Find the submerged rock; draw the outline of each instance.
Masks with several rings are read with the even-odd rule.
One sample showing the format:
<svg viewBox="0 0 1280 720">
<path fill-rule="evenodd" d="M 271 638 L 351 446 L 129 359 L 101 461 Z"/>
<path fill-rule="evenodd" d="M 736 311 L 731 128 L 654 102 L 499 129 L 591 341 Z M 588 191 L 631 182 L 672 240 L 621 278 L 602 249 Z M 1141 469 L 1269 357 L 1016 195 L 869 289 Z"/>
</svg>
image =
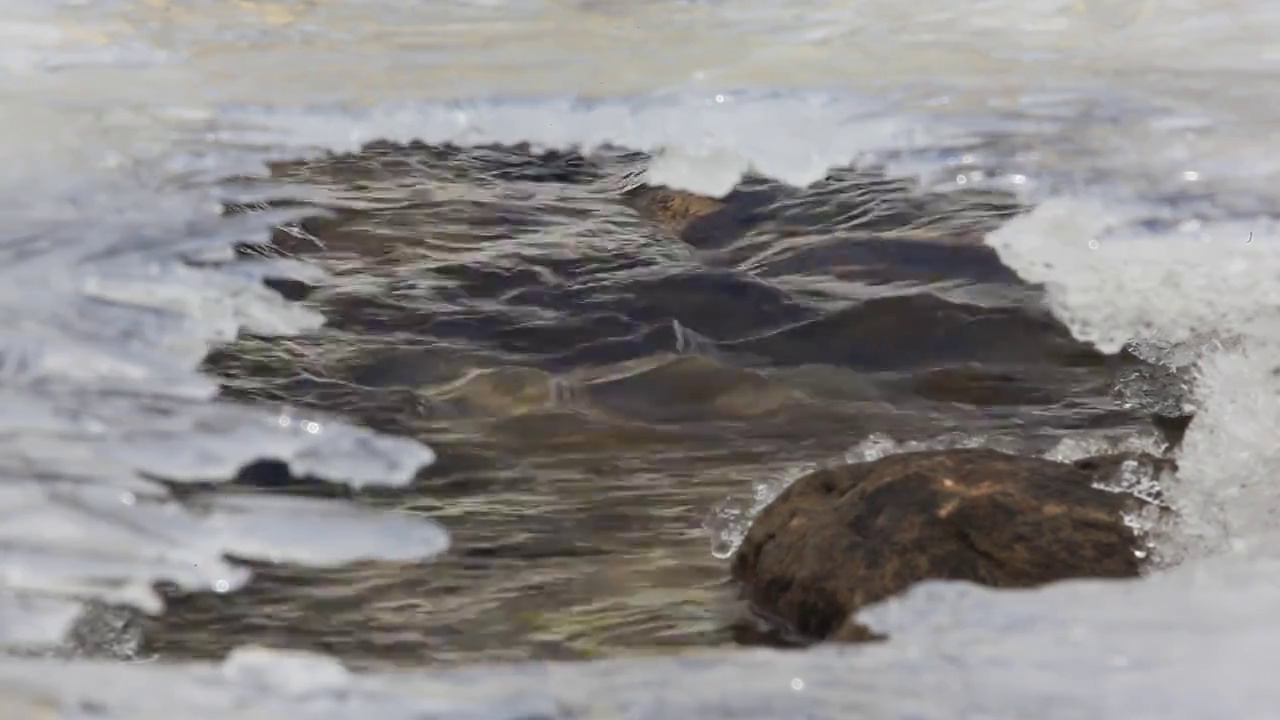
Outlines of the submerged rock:
<svg viewBox="0 0 1280 720">
<path fill-rule="evenodd" d="M 758 515 L 733 559 L 732 571 L 753 611 L 811 639 L 868 640 L 874 636 L 848 619 L 855 610 L 899 593 L 918 581 L 929 579 L 965 580 L 995 587 L 1030 587 L 1072 577 L 1128 578 L 1139 574 L 1141 541 L 1122 516 L 1139 501 L 1125 494 L 1096 489 L 1094 471 L 1111 466 L 1104 462 L 1074 465 L 981 449 L 959 449 L 898 454 L 870 462 L 821 469 L 797 480 Z"/>
<path fill-rule="evenodd" d="M 641 215 L 667 230 L 677 234 L 682 233 L 692 222 L 722 210 L 725 206 L 724 201 L 690 192 L 663 187 L 646 185 L 631 190 L 626 197 L 629 202 Z"/>
</svg>

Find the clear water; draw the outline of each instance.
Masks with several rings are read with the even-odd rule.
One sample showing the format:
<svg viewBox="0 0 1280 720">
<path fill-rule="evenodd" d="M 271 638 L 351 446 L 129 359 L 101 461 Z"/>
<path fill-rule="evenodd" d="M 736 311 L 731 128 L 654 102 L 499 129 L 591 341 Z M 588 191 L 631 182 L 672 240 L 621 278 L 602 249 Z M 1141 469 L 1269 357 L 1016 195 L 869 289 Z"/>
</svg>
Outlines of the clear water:
<svg viewBox="0 0 1280 720">
<path fill-rule="evenodd" d="M 985 239 L 1021 278 L 1044 285 L 1050 307 L 1077 337 L 1110 352 L 1126 344 L 1193 373 L 1196 417 L 1183 446 L 1170 499 L 1185 521 L 1160 550 L 1183 564 L 1135 583 L 1073 583 L 1017 594 L 931 584 L 869 612 L 896 640 L 874 650 L 742 651 L 676 660 L 465 668 L 421 676 L 350 677 L 324 660 L 293 660 L 247 651 L 217 666 L 103 666 L 51 660 L 7 659 L 0 665 L 0 693 L 32 718 L 62 706 L 66 717 L 341 715 L 358 709 L 393 716 L 502 717 L 607 709 L 624 716 L 829 717 L 857 711 L 873 717 L 1267 717 L 1277 698 L 1265 662 L 1276 655 L 1274 517 L 1280 508 L 1274 426 L 1280 411 L 1277 230 L 1280 8 L 1258 0 L 1015 2 L 643 2 L 49 2 L 0 2 L 0 254 L 0 394 L 0 640 L 31 650 L 57 643 L 76 617 L 73 595 L 158 610 L 153 581 L 229 593 L 249 578 L 223 555 L 324 564 L 364 558 L 427 559 L 448 546 L 445 530 L 419 515 L 383 514 L 339 500 L 189 501 L 171 485 L 216 482 L 263 456 L 341 483 L 403 483 L 436 458 L 432 449 L 304 410 L 225 401 L 198 365 L 209 350 L 242 332 L 283 336 L 315 330 L 323 318 L 265 289 L 262 276 L 314 277 L 315 267 L 273 260 L 230 264 L 233 244 L 258 240 L 297 213 L 221 214 L 224 202 L 329 200 L 319 188 L 266 182 L 266 162 L 356 149 L 369 140 L 625 147 L 654 154 L 644 178 L 713 195 L 726 192 L 748 171 L 800 186 L 853 162 L 942 191 L 993 187 L 1035 206 Z"/>
</svg>

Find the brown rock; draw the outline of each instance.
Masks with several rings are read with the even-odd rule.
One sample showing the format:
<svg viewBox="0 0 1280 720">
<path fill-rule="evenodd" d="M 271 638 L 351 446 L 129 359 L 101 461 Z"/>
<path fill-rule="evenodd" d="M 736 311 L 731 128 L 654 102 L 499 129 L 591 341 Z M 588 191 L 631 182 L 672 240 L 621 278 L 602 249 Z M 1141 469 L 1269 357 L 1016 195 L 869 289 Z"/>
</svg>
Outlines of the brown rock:
<svg viewBox="0 0 1280 720">
<path fill-rule="evenodd" d="M 642 186 L 630 192 L 628 199 L 640 214 L 668 231 L 679 235 L 689 224 L 698 219 L 712 214 L 724 208 L 724 201 L 689 192 L 658 186 Z"/>
<path fill-rule="evenodd" d="M 866 640 L 875 637 L 848 619 L 854 610 L 896 594 L 924 579 L 966 580 L 996 587 L 1030 587 L 1062 579 L 1084 577 L 1125 578 L 1139 574 L 1139 540 L 1122 519 L 1122 512 L 1138 501 L 1128 496 L 1092 488 L 1094 475 L 1086 468 L 980 448 L 896 454 L 876 461 L 819 470 L 796 481 L 758 515 L 732 562 L 732 574 L 754 610 L 788 625 L 790 631 L 815 639 Z"/>
<path fill-rule="evenodd" d="M 639 215 L 690 246 L 705 250 L 727 249 L 755 229 L 768 224 L 773 232 L 785 236 L 806 232 L 819 225 L 808 222 L 798 227 L 784 222 L 779 218 L 776 203 L 786 193 L 785 189 L 772 185 L 753 182 L 741 184 L 721 199 L 665 187 L 644 185 L 626 191 L 623 202 L 636 210 Z"/>
</svg>

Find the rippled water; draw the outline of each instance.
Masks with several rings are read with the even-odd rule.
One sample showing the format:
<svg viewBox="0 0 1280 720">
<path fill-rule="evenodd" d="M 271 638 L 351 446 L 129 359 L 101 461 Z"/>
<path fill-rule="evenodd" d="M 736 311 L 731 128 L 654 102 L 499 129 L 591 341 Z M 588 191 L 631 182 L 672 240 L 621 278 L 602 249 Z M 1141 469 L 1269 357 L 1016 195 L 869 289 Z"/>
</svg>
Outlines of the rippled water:
<svg viewBox="0 0 1280 720">
<path fill-rule="evenodd" d="M 334 279 L 306 300 L 331 319 L 325 331 L 291 340 L 245 340 L 217 353 L 210 364 L 239 398 L 337 412 L 383 431 L 415 437 L 441 456 L 410 491 L 379 502 L 443 522 L 456 549 L 428 566 L 381 565 L 331 573 L 260 571 L 249 589 L 230 598 L 203 596 L 177 601 L 153 630 L 152 648 L 162 654 L 214 656 L 253 640 L 329 651 L 371 662 L 592 656 L 731 643 L 741 633 L 723 563 L 709 552 L 741 530 L 748 517 L 730 518 L 736 499 L 873 441 L 984 444 L 1041 453 L 1070 435 L 1121 438 L 1152 430 L 1141 412 L 1127 412 L 1113 391 L 1137 360 L 1108 359 L 1073 341 L 1040 307 L 1038 291 L 1019 284 L 975 234 L 1013 209 L 986 198 L 911 198 L 903 185 L 844 171 L 804 193 L 756 180 L 719 212 L 754 216 L 710 227 L 693 241 L 693 226 L 663 210 L 657 190 L 624 196 L 613 188 L 643 157 L 549 156 L 501 148 L 470 151 L 383 145 L 359 154 L 277 167 L 278 177 L 321 187 L 344 202 L 330 219 L 305 222 L 277 234 L 277 247 L 325 266 Z"/>
<path fill-rule="evenodd" d="M 257 712 L 316 718 L 344 707 L 386 716 L 472 716 L 915 717 L 1266 717 L 1277 698 L 1263 669 L 1277 650 L 1273 614 L 1277 385 L 1276 133 L 1277 9 L 1247 0 L 985 2 L 959 7 L 929 2 L 438 2 L 33 2 L 0 1 L 1 250 L 6 281 L 0 295 L 0 643 L 22 655 L 47 651 L 71 631 L 77 651 L 158 657 L 147 667 L 8 658 L 0 664 L 0 693 L 26 715 L 216 717 Z M 1072 583 L 1015 594 L 931 584 L 866 613 L 894 639 L 873 649 L 750 651 L 721 561 L 754 508 L 805 467 L 921 446 L 979 444 L 1066 458 L 1116 444 L 1158 445 L 1148 414 L 1196 411 L 1166 494 L 1180 521 L 1158 535 L 1153 576 L 1129 583 Z M 333 661 L 237 650 L 221 664 L 184 666 L 250 643 L 326 651 L 357 667 L 413 666 L 416 674 L 350 678 Z M 468 665 L 472 661 L 635 656 L 588 664 Z M 690 190 L 721 199 L 655 194 L 657 184 Z"/>
</svg>

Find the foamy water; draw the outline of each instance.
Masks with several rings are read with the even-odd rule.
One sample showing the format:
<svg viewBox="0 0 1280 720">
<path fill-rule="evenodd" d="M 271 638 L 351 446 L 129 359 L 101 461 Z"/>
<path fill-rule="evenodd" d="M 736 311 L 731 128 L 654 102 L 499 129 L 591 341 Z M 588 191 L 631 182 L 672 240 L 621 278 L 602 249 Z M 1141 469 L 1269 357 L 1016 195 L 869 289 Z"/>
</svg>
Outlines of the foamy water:
<svg viewBox="0 0 1280 720">
<path fill-rule="evenodd" d="M 659 664 L 457 670 L 471 685 L 438 679 L 428 700 L 405 695 L 417 678 L 352 679 L 329 663 L 248 653 L 219 668 L 102 667 L 7 659 L 0 666 L 0 693 L 32 711 L 67 703 L 67 716 L 321 717 L 358 708 L 394 718 L 433 709 L 447 717 L 504 717 L 565 702 L 639 716 L 829 717 L 861 709 L 877 717 L 956 717 L 955 708 L 1017 717 L 1019 709 L 1046 717 L 1265 717 L 1279 697 L 1263 668 L 1280 650 L 1272 528 L 1280 508 L 1274 426 L 1280 414 L 1280 282 L 1276 202 L 1280 195 L 1279 6 L 1258 0 L 903 2 L 677 2 L 252 2 L 155 0 L 45 3 L 0 1 L 0 254 L 0 398 L 0 642 L 38 649 L 57 642 L 78 614 L 71 597 L 93 597 L 158 611 L 152 581 L 230 592 L 248 579 L 224 554 L 324 564 L 362 558 L 427 559 L 448 545 L 444 531 L 426 520 L 295 499 L 191 505 L 155 481 L 219 482 L 250 461 L 278 457 L 299 473 L 352 484 L 403 483 L 435 457 L 429 448 L 288 408 L 239 406 L 214 399 L 216 384 L 195 369 L 207 350 L 243 331 L 279 336 L 312 330 L 323 320 L 261 286 L 262 276 L 315 278 L 314 268 L 275 261 L 229 265 L 233 243 L 257 240 L 291 216 L 278 212 L 222 217 L 221 202 L 281 198 L 285 191 L 258 181 L 267 160 L 353 149 L 374 138 L 467 144 L 526 141 L 549 147 L 616 145 L 656 153 L 647 180 L 720 195 L 748 170 L 803 185 L 850 161 L 914 178 L 930 189 L 990 186 L 1013 191 L 1036 207 L 987 239 L 1024 279 L 1045 284 L 1052 309 L 1078 336 L 1112 352 L 1128 342 L 1175 365 L 1197 365 L 1196 410 L 1170 496 L 1186 522 L 1164 551 L 1189 563 L 1136 583 L 1072 583 L 1019 594 L 931 583 L 876 611 L 896 642 L 869 652 L 749 653 Z M 712 691 L 726 677 L 738 691 Z"/>
</svg>

